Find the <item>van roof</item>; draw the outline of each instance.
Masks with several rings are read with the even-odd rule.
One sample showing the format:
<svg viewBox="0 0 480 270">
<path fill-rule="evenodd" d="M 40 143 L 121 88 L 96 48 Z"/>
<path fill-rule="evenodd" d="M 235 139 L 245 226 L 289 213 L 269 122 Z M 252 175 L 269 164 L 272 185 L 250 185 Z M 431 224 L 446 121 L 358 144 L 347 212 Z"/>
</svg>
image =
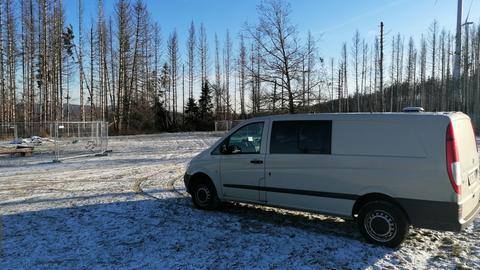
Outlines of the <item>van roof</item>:
<svg viewBox="0 0 480 270">
<path fill-rule="evenodd" d="M 449 118 L 452 120 L 468 117 L 468 116 L 461 112 L 405 112 L 367 113 L 363 112 L 361 113 L 321 113 L 299 114 L 286 114 L 276 115 L 262 116 L 249 119 L 247 121 L 256 121 L 265 119 L 276 120 L 312 120 L 316 119 L 320 120 L 324 119 L 326 120 L 330 119 L 334 120 L 381 120 L 402 119 L 421 118 L 442 117 Z"/>
</svg>

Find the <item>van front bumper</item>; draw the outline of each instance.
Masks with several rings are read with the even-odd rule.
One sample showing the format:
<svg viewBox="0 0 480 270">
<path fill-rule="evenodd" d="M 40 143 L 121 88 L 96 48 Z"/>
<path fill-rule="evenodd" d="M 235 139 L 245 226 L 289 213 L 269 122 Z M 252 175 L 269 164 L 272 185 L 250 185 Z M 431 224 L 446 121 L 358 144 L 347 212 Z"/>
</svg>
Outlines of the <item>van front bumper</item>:
<svg viewBox="0 0 480 270">
<path fill-rule="evenodd" d="M 190 179 L 191 179 L 191 175 L 186 173 L 185 173 L 183 178 L 184 180 L 185 187 L 187 192 L 190 193 L 189 187 Z"/>
</svg>

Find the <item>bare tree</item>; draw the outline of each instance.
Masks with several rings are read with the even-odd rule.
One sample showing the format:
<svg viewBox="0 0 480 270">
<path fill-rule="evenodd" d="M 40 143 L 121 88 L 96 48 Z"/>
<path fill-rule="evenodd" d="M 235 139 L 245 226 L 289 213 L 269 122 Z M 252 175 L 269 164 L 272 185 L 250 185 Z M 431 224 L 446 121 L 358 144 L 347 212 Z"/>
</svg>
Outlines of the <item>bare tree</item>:
<svg viewBox="0 0 480 270">
<path fill-rule="evenodd" d="M 13 2 L 7 0 L 5 5 L 6 19 L 6 25 L 7 29 L 6 42 L 7 51 L 6 55 L 7 59 L 7 77 L 8 101 L 8 116 L 9 122 L 15 123 L 17 119 L 16 111 L 17 107 L 16 80 L 17 59 L 16 34 L 16 23 L 14 15 L 14 7 L 12 6 Z"/>
<path fill-rule="evenodd" d="M 0 106 L 1 104 L 0 113 L 0 120 L 3 124 L 7 122 L 7 109 L 8 105 L 7 98 L 7 93 L 5 85 L 6 85 L 5 80 L 5 72 L 4 68 L 5 64 L 4 58 L 3 35 L 3 11 L 4 9 L 3 4 L 3 0 L 0 0 Z"/>
<path fill-rule="evenodd" d="M 207 79 L 207 72 L 208 74 L 207 68 L 208 62 L 207 64 L 208 59 L 207 57 L 208 53 L 207 36 L 206 30 L 204 24 L 202 23 L 201 22 L 198 44 L 200 60 L 201 78 L 201 87 L 203 87 L 204 86 Z"/>
<path fill-rule="evenodd" d="M 196 45 L 195 29 L 194 22 L 192 21 L 189 29 L 188 36 L 187 44 L 188 56 L 188 69 L 189 91 L 189 98 L 193 100 L 193 87 L 194 83 L 195 61 L 195 43 Z"/>
<path fill-rule="evenodd" d="M 395 53 L 396 47 L 395 37 L 393 35 L 392 40 L 392 44 L 391 59 L 390 78 L 391 84 L 389 94 L 389 111 L 392 112 L 393 110 L 393 96 L 394 92 L 393 89 L 396 84 L 395 78 L 396 78 L 395 74 L 396 68 L 396 63 L 395 59 L 396 51 Z"/>
<path fill-rule="evenodd" d="M 232 49 L 232 42 L 230 36 L 229 30 L 227 28 L 226 32 L 225 41 L 225 58 L 224 62 L 225 78 L 225 85 L 224 89 L 223 98 L 225 105 L 225 118 L 229 118 L 230 108 L 231 110 L 230 91 L 230 75 L 231 77 L 230 70 L 231 59 Z"/>
<path fill-rule="evenodd" d="M 171 85 L 172 103 L 172 121 L 174 125 L 176 124 L 177 102 L 177 87 L 178 71 L 179 53 L 178 42 L 178 38 L 176 30 L 171 33 L 168 42 L 168 54 L 170 65 L 170 81 Z"/>
<path fill-rule="evenodd" d="M 98 63 L 99 93 L 101 113 L 101 117 L 102 121 L 108 120 L 108 84 L 107 53 L 106 27 L 104 18 L 103 5 L 103 0 L 98 0 L 98 26 L 97 30 L 98 52 Z"/>
<path fill-rule="evenodd" d="M 440 86 L 439 101 L 437 105 L 437 110 L 441 111 L 442 110 L 446 110 L 446 92 L 447 94 L 446 79 L 447 76 L 446 71 L 446 61 L 447 57 L 446 42 L 447 42 L 446 37 L 446 31 L 442 30 L 439 37 L 440 62 Z"/>
<path fill-rule="evenodd" d="M 348 112 L 350 111 L 349 97 L 348 84 L 348 74 L 347 76 L 348 68 L 347 45 L 345 41 L 342 47 L 342 71 L 343 73 L 341 77 L 342 77 L 342 95 L 345 99 L 345 111 Z"/>
<path fill-rule="evenodd" d="M 334 109 L 334 95 L 335 89 L 334 91 L 335 79 L 335 75 L 334 58 L 331 58 L 330 67 L 331 65 L 331 76 L 330 81 L 331 91 L 330 95 L 331 105 L 331 110 L 333 113 Z"/>
<path fill-rule="evenodd" d="M 426 79 L 426 65 L 427 53 L 426 42 L 423 36 L 423 34 L 421 38 L 420 48 L 419 61 L 420 67 L 419 71 L 420 73 L 419 78 L 420 76 L 420 106 L 426 106 L 426 91 L 425 87 Z"/>
<path fill-rule="evenodd" d="M 255 47 L 255 42 L 251 44 L 250 48 L 249 67 L 249 71 L 250 77 L 249 82 L 251 89 L 251 109 L 252 115 L 256 115 L 259 109 L 260 105 L 260 101 L 258 85 L 259 71 L 257 68 L 257 63 L 259 63 L 258 52 L 258 47 Z"/>
<path fill-rule="evenodd" d="M 369 94 L 366 90 L 367 86 L 367 78 L 368 58 L 368 43 L 364 40 L 362 40 L 362 46 L 361 44 L 362 50 L 362 56 L 361 77 L 361 87 L 360 85 L 361 92 L 361 96 L 366 96 Z M 368 105 L 366 106 L 361 104 L 360 107 L 361 111 L 366 109 Z M 362 100 L 360 98 L 360 103 L 362 103 Z M 363 99 L 366 100 L 368 103 L 368 99 Z M 363 101 L 364 104 L 366 102 L 364 101 Z"/>
<path fill-rule="evenodd" d="M 125 94 L 124 99 L 124 121 L 126 121 L 126 128 L 129 129 L 131 121 L 132 105 L 134 99 L 135 101 L 138 97 L 138 79 L 139 75 L 138 71 L 139 67 L 139 58 L 141 58 L 141 52 L 140 48 L 142 39 L 143 20 L 146 15 L 146 9 L 145 5 L 142 0 L 137 0 L 133 8 L 135 20 L 135 30 L 132 55 L 130 76 L 129 81 L 129 85 Z M 132 96 L 132 90 L 133 92 L 133 99 Z"/>
<path fill-rule="evenodd" d="M 240 99 L 240 115 L 241 117 L 245 117 L 246 112 L 245 107 L 245 96 L 246 74 L 246 48 L 245 46 L 243 34 L 241 34 L 240 37 L 239 59 L 238 61 L 239 77 L 239 81 L 240 87 L 239 85 Z"/>
<path fill-rule="evenodd" d="M 314 77 L 316 61 L 316 51 L 317 49 L 315 41 L 310 31 L 308 31 L 305 49 L 306 69 L 306 74 L 305 78 L 306 80 L 305 84 L 306 94 L 306 106 L 310 107 L 312 99 L 313 93 L 313 89 L 318 83 L 314 82 Z M 319 97 L 320 99 L 320 94 Z"/>
<path fill-rule="evenodd" d="M 129 68 L 130 50 L 131 42 L 130 38 L 131 32 L 131 27 L 130 4 L 125 0 L 119 0 L 117 3 L 116 8 L 118 47 L 118 76 L 117 99 L 116 113 L 117 123 L 117 132 L 121 131 L 125 122 L 125 105 L 128 105 L 128 99 L 130 95 L 130 91 L 128 86 L 129 76 Z"/>
<path fill-rule="evenodd" d="M 416 51 L 413 38 L 411 37 L 410 37 L 408 45 L 407 62 L 406 70 L 407 82 L 407 95 L 408 101 L 411 106 L 415 105 L 415 95 L 416 97 L 414 79 L 416 71 Z"/>
<path fill-rule="evenodd" d="M 342 88 L 344 88 L 343 83 L 344 85 L 344 78 L 343 80 L 344 73 L 343 68 L 344 70 L 344 63 L 341 61 L 339 61 L 338 66 L 338 74 L 337 81 L 338 79 L 337 88 L 337 94 L 338 108 L 338 112 L 342 112 L 343 106 L 344 89 Z"/>
<path fill-rule="evenodd" d="M 221 89 L 221 73 L 220 60 L 219 43 L 218 38 L 216 32 L 214 37 L 215 43 L 215 83 L 214 88 L 215 114 L 217 118 L 220 117 L 221 109 L 222 105 L 221 94 L 222 90 Z"/>
<path fill-rule="evenodd" d="M 355 93 L 357 101 L 357 112 L 360 111 L 360 102 L 359 83 L 359 74 L 360 58 L 359 60 L 360 54 L 360 49 L 361 51 L 360 42 L 361 42 L 360 38 L 360 34 L 358 30 L 357 29 L 352 40 L 352 44 L 351 53 L 352 53 L 355 78 Z"/>
<path fill-rule="evenodd" d="M 395 65 L 396 69 L 395 86 L 395 94 L 394 98 L 396 99 L 395 105 L 396 104 L 398 110 L 402 109 L 402 98 L 401 87 L 401 83 L 403 80 L 403 57 L 404 45 L 404 41 L 400 34 L 400 33 L 397 34 L 396 49 L 396 56 L 395 60 L 396 64 Z"/>
<path fill-rule="evenodd" d="M 426 103 L 429 108 L 435 106 L 435 100 L 432 100 L 435 98 L 434 93 L 436 90 L 435 85 L 436 73 L 437 43 L 438 27 L 438 23 L 435 19 L 434 21 L 430 27 L 430 31 L 429 44 L 431 52 L 431 88 L 429 88 L 429 90 L 427 94 L 427 103 Z"/>
<path fill-rule="evenodd" d="M 90 29 L 90 83 L 88 88 L 90 105 L 90 121 L 93 121 L 94 117 L 95 105 L 94 96 L 95 98 L 94 85 L 95 87 L 94 78 L 94 58 L 95 60 L 94 49 L 95 45 L 94 40 L 94 31 L 92 26 Z"/>
<path fill-rule="evenodd" d="M 85 121 L 85 117 L 84 94 L 84 80 L 83 57 L 83 0 L 78 0 L 78 9 L 79 7 L 78 14 L 78 33 L 79 37 L 78 46 L 78 55 L 79 71 L 79 75 L 80 107 L 80 119 L 81 121 Z"/>
<path fill-rule="evenodd" d="M 295 113 L 295 106 L 294 102 L 295 92 L 293 81 L 298 75 L 302 61 L 302 53 L 300 43 L 298 39 L 297 28 L 290 22 L 291 10 L 290 5 L 280 0 L 268 0 L 261 3 L 257 8 L 259 18 L 259 22 L 255 27 L 251 26 L 247 27 L 247 31 L 252 39 L 259 44 L 261 52 L 265 80 L 272 82 L 280 80 L 288 95 L 288 107 L 290 113 Z"/>
</svg>

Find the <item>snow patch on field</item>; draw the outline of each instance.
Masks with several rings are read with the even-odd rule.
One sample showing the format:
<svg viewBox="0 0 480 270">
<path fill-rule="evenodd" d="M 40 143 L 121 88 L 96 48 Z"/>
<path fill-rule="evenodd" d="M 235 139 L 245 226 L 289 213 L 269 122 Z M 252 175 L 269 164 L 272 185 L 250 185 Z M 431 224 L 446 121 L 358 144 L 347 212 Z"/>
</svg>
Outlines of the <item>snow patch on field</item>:
<svg viewBox="0 0 480 270">
<path fill-rule="evenodd" d="M 413 229 L 410 236 L 400 249 L 391 249 L 365 244 L 352 221 L 314 214 L 241 204 L 226 203 L 217 211 L 200 211 L 193 207 L 180 179 L 189 160 L 218 139 L 218 134 L 206 133 L 181 133 L 138 136 L 113 137 L 110 143 L 113 153 L 107 157 L 69 160 L 59 164 L 36 162 L 27 166 L 10 166 L 0 168 L 0 269 L 129 269 L 133 268 L 180 269 L 204 268 L 217 269 L 233 268 L 260 269 L 270 268 L 307 269 L 330 268 L 334 269 L 433 268 L 465 267 L 475 269 L 480 269 L 480 219 L 461 234 Z"/>
</svg>

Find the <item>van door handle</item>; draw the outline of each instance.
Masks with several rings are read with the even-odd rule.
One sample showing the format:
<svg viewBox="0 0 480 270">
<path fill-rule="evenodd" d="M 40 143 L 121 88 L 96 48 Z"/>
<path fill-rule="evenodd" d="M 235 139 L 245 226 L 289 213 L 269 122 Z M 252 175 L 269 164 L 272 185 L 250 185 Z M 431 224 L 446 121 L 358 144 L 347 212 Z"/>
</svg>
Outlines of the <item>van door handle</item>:
<svg viewBox="0 0 480 270">
<path fill-rule="evenodd" d="M 263 164 L 263 160 L 255 159 L 253 160 L 251 160 L 250 163 L 257 164 Z"/>
</svg>

